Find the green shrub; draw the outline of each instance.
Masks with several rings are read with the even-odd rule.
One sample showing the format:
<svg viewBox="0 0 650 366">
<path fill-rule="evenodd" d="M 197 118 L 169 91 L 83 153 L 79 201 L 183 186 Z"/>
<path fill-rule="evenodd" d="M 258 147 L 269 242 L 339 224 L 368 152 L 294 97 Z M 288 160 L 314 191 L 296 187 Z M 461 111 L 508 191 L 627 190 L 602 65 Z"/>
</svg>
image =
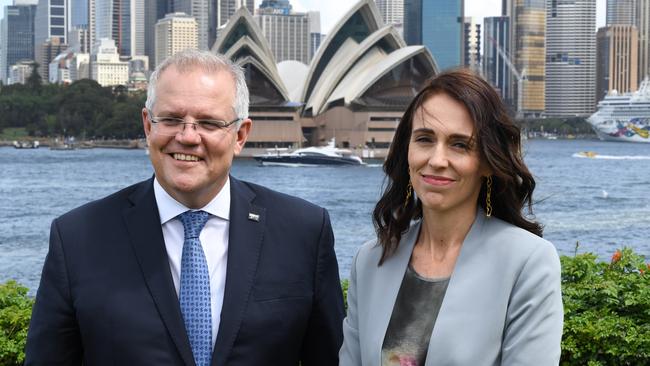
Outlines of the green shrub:
<svg viewBox="0 0 650 366">
<path fill-rule="evenodd" d="M 581 254 L 574 257 L 562 256 L 562 285 L 565 316 L 561 365 L 586 365 L 593 366 L 618 365 L 650 365 L 650 272 L 650 265 L 646 264 L 643 257 L 626 248 L 615 252 L 610 263 L 597 261 L 596 254 Z"/>
<path fill-rule="evenodd" d="M 22 365 L 25 357 L 24 351 L 29 323 L 33 304 L 33 300 L 27 296 L 27 288 L 19 285 L 14 281 L 9 281 L 4 284 L 0 284 L 0 364 L 5 366 Z"/>
</svg>

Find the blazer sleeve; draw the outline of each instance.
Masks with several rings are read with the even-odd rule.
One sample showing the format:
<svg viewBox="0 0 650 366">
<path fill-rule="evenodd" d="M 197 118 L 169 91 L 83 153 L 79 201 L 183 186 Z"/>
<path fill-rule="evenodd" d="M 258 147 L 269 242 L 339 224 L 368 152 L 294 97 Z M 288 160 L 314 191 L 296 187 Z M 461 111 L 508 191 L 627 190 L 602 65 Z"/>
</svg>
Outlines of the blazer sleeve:
<svg viewBox="0 0 650 366">
<path fill-rule="evenodd" d="M 544 366 L 559 365 L 563 324 L 563 310 L 561 288 L 561 269 L 558 255 L 552 244 L 544 242 L 536 247 L 526 261 L 519 274 L 512 291 L 506 316 L 506 321 L 502 346 L 502 365 L 529 365 L 532 359 L 536 365 Z"/>
<path fill-rule="evenodd" d="M 342 342 L 342 335 L 341 326 L 344 315 L 344 306 L 338 270 L 338 265 L 334 248 L 334 238 L 328 212 L 323 208 L 323 218 L 318 247 L 313 304 L 308 326 L 303 343 L 301 353 L 302 366 L 311 366 L 315 365 L 329 366 L 338 364 L 338 351 Z"/>
<path fill-rule="evenodd" d="M 26 354 L 25 365 L 81 365 L 83 354 L 80 334 L 73 307 L 65 256 L 60 231 L 55 219 L 51 225 L 49 252 L 46 257 L 29 327 L 26 346 Z"/>
<path fill-rule="evenodd" d="M 343 343 L 339 355 L 339 366 L 357 366 L 361 365 L 361 357 L 359 337 L 357 310 L 357 273 L 356 266 L 359 253 L 358 251 L 352 262 L 347 297 L 347 316 L 343 322 Z"/>
</svg>

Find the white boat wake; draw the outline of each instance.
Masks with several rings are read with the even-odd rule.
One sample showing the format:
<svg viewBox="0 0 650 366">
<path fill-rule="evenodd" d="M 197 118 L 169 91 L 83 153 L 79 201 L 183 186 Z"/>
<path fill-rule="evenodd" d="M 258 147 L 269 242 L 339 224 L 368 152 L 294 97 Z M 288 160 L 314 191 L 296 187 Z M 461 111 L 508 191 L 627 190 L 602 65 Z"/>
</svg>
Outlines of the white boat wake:
<svg viewBox="0 0 650 366">
<path fill-rule="evenodd" d="M 619 156 L 613 155 L 604 155 L 596 154 L 588 156 L 584 154 L 578 153 L 574 153 L 571 157 L 580 158 L 593 159 L 616 160 L 650 160 L 650 155 L 623 155 Z"/>
</svg>

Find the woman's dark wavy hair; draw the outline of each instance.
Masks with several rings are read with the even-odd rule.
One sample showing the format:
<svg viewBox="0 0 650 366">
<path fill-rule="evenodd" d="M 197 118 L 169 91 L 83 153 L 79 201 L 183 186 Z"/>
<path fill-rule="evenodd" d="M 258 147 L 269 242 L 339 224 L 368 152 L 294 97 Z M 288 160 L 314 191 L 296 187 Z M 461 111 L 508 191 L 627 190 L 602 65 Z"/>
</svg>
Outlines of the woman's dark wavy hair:
<svg viewBox="0 0 650 366">
<path fill-rule="evenodd" d="M 439 74 L 429 80 L 409 105 L 399 123 L 383 168 L 386 175 L 385 189 L 373 212 L 373 221 L 379 244 L 383 247 L 379 266 L 396 251 L 402 235 L 409 227 L 411 220 L 423 217 L 421 201 L 412 199 L 405 205 L 409 179 L 408 152 L 414 115 L 427 99 L 436 94 L 443 93 L 464 104 L 473 120 L 477 146 L 482 163 L 491 169 L 493 180 L 491 199 L 493 216 L 517 226 L 542 237 L 542 226 L 536 222 L 528 220 L 521 211 L 526 204 L 528 211 L 532 215 L 532 194 L 535 187 L 535 180 L 524 163 L 521 152 L 520 129 L 507 114 L 507 110 L 496 91 L 480 76 L 466 69 L 456 69 Z M 486 201 L 486 187 L 484 179 L 478 198 L 479 205 Z"/>
</svg>

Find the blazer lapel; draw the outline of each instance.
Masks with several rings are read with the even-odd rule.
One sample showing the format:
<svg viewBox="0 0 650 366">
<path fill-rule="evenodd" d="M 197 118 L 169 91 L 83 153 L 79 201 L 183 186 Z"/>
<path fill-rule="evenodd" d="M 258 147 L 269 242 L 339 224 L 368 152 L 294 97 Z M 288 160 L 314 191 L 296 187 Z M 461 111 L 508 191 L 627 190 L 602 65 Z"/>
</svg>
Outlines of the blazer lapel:
<svg viewBox="0 0 650 366">
<path fill-rule="evenodd" d="M 231 351 L 238 332 L 248 303 L 256 272 L 260 254 L 265 224 L 265 208 L 256 206 L 252 202 L 255 197 L 255 193 L 243 183 L 231 176 L 231 201 L 228 254 L 226 279 L 221 319 L 212 358 L 212 366 L 224 365 Z"/>
<path fill-rule="evenodd" d="M 477 281 L 472 275 L 473 269 L 480 265 L 481 260 L 480 247 L 484 240 L 483 233 L 485 219 L 481 209 L 479 209 L 474 222 L 464 241 L 452 273 L 430 340 L 425 365 L 430 366 L 450 363 L 445 359 L 455 352 L 445 347 L 451 335 L 459 335 L 459 325 L 463 324 L 463 319 L 466 315 L 465 308 L 472 305 L 467 303 L 467 289 L 473 287 L 467 284 Z"/>
<path fill-rule="evenodd" d="M 129 198 L 133 206 L 124 210 L 123 215 L 125 224 L 129 232 L 132 245 L 149 290 L 161 317 L 170 335 L 186 365 L 194 365 L 191 349 L 182 318 L 179 302 L 173 283 L 163 237 L 158 210 L 153 189 L 153 178 L 139 185 Z"/>
<path fill-rule="evenodd" d="M 372 324 L 372 331 L 367 335 L 372 338 L 367 344 L 377 345 L 376 349 L 370 350 L 373 360 L 369 363 L 372 365 L 381 365 L 381 355 L 384 338 L 392 315 L 393 310 L 412 252 L 420 230 L 420 223 L 418 222 L 411 226 L 407 233 L 404 234 L 396 251 L 392 257 L 377 268 L 376 276 L 374 276 L 372 288 L 382 289 L 379 291 L 375 291 L 368 303 L 373 305 L 370 310 L 369 319 L 373 319 Z"/>
</svg>

